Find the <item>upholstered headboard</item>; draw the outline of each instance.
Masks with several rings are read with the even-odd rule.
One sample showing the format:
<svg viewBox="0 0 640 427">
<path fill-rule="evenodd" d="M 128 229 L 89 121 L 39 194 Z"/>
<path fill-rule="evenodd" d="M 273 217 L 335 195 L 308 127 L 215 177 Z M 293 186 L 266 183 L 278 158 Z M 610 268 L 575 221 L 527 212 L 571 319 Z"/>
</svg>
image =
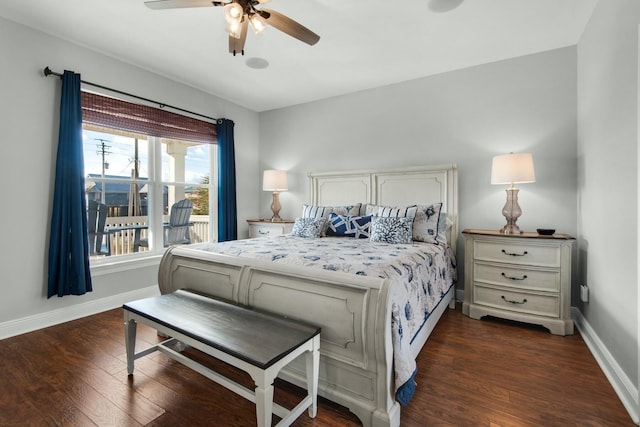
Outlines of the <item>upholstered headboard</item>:
<svg viewBox="0 0 640 427">
<path fill-rule="evenodd" d="M 383 170 L 371 170 L 361 171 L 309 173 L 311 204 L 325 206 L 347 205 L 357 203 L 391 206 L 400 206 L 416 204 L 426 205 L 434 203 L 442 202 L 444 211 L 453 224 L 447 235 L 448 242 L 455 251 L 458 232 L 458 197 L 457 166 L 453 164 L 417 167 Z"/>
</svg>

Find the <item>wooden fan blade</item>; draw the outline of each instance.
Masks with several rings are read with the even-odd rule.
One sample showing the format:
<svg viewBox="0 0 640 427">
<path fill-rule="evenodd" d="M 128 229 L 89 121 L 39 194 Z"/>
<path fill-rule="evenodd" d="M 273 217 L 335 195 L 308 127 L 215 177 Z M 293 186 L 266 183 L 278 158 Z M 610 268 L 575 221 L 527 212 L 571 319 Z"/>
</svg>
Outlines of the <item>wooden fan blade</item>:
<svg viewBox="0 0 640 427">
<path fill-rule="evenodd" d="M 310 45 L 316 44 L 321 37 L 297 22 L 286 16 L 270 9 L 261 9 L 258 13 L 268 24 L 289 35 L 297 39 Z"/>
<path fill-rule="evenodd" d="M 244 55 L 244 47 L 246 39 L 248 27 L 248 20 L 245 16 L 242 23 L 241 32 L 240 38 L 236 38 L 230 35 L 229 36 L 229 52 L 235 56 L 236 54 L 240 54 Z"/>
<path fill-rule="evenodd" d="M 145 4 L 148 8 L 157 10 L 160 9 L 184 8 L 199 7 L 205 7 L 219 5 L 223 3 L 223 2 L 208 0 L 155 0 L 153 1 L 146 1 Z"/>
</svg>

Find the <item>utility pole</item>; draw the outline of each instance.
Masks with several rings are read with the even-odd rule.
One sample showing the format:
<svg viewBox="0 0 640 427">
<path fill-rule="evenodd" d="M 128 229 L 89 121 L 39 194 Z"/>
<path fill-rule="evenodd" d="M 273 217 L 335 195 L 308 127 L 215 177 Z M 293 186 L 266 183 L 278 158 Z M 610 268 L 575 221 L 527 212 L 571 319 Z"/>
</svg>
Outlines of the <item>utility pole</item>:
<svg viewBox="0 0 640 427">
<path fill-rule="evenodd" d="M 109 168 L 109 163 L 105 161 L 107 156 L 112 153 L 108 150 L 112 147 L 105 143 L 111 141 L 97 138 L 94 140 L 101 141 L 96 145 L 98 150 L 96 152 L 97 155 L 101 156 L 102 160 L 102 168 L 101 179 L 102 177 L 101 186 L 101 203 L 105 205 L 105 185 L 104 181 L 105 175 L 105 170 Z"/>
<path fill-rule="evenodd" d="M 134 143 L 134 154 L 133 165 L 134 167 L 131 172 L 131 176 L 132 180 L 136 181 L 132 183 L 130 187 L 129 200 L 129 207 L 128 211 L 130 216 L 137 216 L 141 214 L 139 187 L 137 182 L 139 175 L 139 163 L 138 142 L 138 138 L 135 138 Z"/>
</svg>

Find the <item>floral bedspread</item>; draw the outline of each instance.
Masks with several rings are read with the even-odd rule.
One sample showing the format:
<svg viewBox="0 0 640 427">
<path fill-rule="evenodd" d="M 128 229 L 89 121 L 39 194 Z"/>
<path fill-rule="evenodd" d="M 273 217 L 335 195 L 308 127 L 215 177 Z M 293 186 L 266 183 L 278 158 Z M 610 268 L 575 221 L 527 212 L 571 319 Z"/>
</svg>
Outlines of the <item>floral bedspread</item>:
<svg viewBox="0 0 640 427">
<path fill-rule="evenodd" d="M 416 388 L 413 379 L 417 364 L 411 355 L 410 344 L 433 310 L 456 280 L 456 261 L 453 252 L 446 246 L 415 242 L 409 245 L 372 242 L 368 239 L 359 239 L 343 237 L 331 237 L 312 239 L 284 235 L 218 243 L 205 243 L 189 246 L 191 248 L 229 255 L 342 272 L 360 275 L 391 279 L 392 317 L 391 321 L 394 353 L 395 382 L 398 401 L 407 404 Z"/>
</svg>

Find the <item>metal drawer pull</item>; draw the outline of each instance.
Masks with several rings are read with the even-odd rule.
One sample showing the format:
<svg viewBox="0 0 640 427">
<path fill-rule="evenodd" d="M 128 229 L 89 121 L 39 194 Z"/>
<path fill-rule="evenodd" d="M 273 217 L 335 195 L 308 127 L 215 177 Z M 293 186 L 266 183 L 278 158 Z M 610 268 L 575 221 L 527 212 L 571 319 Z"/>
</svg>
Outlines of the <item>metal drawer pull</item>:
<svg viewBox="0 0 640 427">
<path fill-rule="evenodd" d="M 265 234 L 270 234 L 270 232 L 268 229 L 267 231 L 259 230 L 258 232 L 261 234 L 267 235 Z"/>
<path fill-rule="evenodd" d="M 521 278 L 511 276 L 507 276 L 504 272 L 500 274 L 504 277 L 511 280 L 517 281 L 521 281 L 526 279 L 527 277 L 527 275 L 525 275 Z"/>
<path fill-rule="evenodd" d="M 507 252 L 503 249 L 502 248 L 502 253 L 503 253 L 510 256 L 524 256 L 528 254 L 527 250 L 522 253 L 513 253 Z"/>
<path fill-rule="evenodd" d="M 525 304 L 527 301 L 527 299 L 522 299 L 524 300 L 520 302 L 520 301 L 509 300 L 505 298 L 505 296 L 504 295 L 500 297 L 507 302 L 513 304 Z"/>
</svg>

